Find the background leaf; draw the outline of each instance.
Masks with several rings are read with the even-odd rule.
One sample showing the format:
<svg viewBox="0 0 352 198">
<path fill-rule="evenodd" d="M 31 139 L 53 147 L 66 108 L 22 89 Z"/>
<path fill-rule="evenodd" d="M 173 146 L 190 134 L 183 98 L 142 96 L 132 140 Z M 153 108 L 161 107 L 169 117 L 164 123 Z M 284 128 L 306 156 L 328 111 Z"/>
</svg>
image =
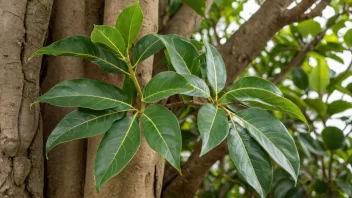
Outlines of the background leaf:
<svg viewBox="0 0 352 198">
<path fill-rule="evenodd" d="M 309 76 L 309 83 L 311 88 L 315 91 L 319 93 L 321 93 L 326 90 L 327 85 L 330 83 L 330 79 L 329 68 L 325 60 L 323 60 L 319 59 L 318 64 L 316 67 L 315 66 Z"/>
<path fill-rule="evenodd" d="M 308 77 L 304 70 L 302 68 L 298 67 L 297 67 L 292 70 L 292 79 L 295 85 L 299 88 L 303 90 L 305 90 L 308 86 Z"/>
<path fill-rule="evenodd" d="M 113 109 L 98 111 L 80 108 L 71 112 L 64 117 L 57 125 L 53 131 L 48 138 L 46 145 L 46 154 L 55 146 L 62 143 L 78 139 L 86 138 L 95 136 L 106 132 L 110 128 L 114 121 L 119 120 L 124 114 L 123 112 Z"/>
<path fill-rule="evenodd" d="M 96 64 L 102 69 L 107 72 L 112 73 L 123 73 L 128 74 L 127 64 L 123 61 L 114 56 L 113 54 L 93 44 L 89 38 L 85 36 L 72 36 L 66 38 L 62 40 L 57 41 L 46 47 L 44 47 L 33 53 L 32 57 L 36 55 L 42 55 L 67 56 L 72 56 L 87 59 Z"/>
<path fill-rule="evenodd" d="M 140 30 L 143 22 L 143 13 L 141 8 L 139 4 L 139 2 L 137 2 L 127 7 L 122 10 L 122 11 L 118 16 L 116 23 L 116 28 L 120 31 L 123 36 L 125 40 L 126 48 L 127 49 L 131 47 L 133 42 L 135 41 Z"/>
<path fill-rule="evenodd" d="M 229 127 L 228 123 L 227 116 L 224 110 L 217 108 L 211 104 L 203 104 L 199 111 L 197 119 L 198 127 L 202 140 L 202 147 L 201 151 L 200 156 L 202 156 L 220 144 L 226 137 L 229 131 Z"/>
<path fill-rule="evenodd" d="M 306 37 L 310 35 L 313 37 L 314 37 L 319 33 L 322 31 L 320 24 L 312 19 L 304 21 L 300 23 L 299 23 L 297 27 L 298 31 L 302 36 Z"/>
<path fill-rule="evenodd" d="M 272 158 L 276 162 L 286 171 L 290 174 L 295 181 L 297 181 L 298 173 L 299 173 L 300 159 L 294 142 L 292 138 L 283 124 L 273 116 L 267 112 L 263 110 L 256 108 L 250 108 L 237 112 L 235 116 L 239 119 L 250 134 Z"/>
<path fill-rule="evenodd" d="M 330 150 L 335 150 L 340 148 L 344 145 L 343 144 L 345 137 L 343 133 L 339 128 L 329 126 L 331 127 L 326 127 L 322 132 L 322 138 L 326 147 Z"/>
<path fill-rule="evenodd" d="M 116 122 L 109 130 L 104 136 L 97 150 L 94 168 L 95 181 L 96 185 L 97 192 L 99 192 L 102 185 L 107 181 L 118 174 L 119 172 L 123 170 L 133 157 L 138 150 L 141 141 L 139 124 L 137 120 L 137 113 L 132 117 L 127 117 L 123 119 Z"/>
<path fill-rule="evenodd" d="M 228 138 L 228 144 L 229 154 L 232 160 L 235 164 L 237 169 L 240 173 L 245 179 L 247 183 L 251 185 L 257 192 L 261 197 L 266 197 L 270 189 L 273 177 L 272 167 L 270 159 L 267 154 L 253 138 L 251 138 L 247 131 L 243 128 L 235 125 L 235 123 L 231 120 L 232 124 Z"/>
<path fill-rule="evenodd" d="M 328 107 L 327 112 L 329 115 L 333 115 L 337 113 L 340 113 L 348 109 L 352 108 L 352 103 L 350 102 L 349 102 L 342 100 L 339 100 L 335 101 L 331 102 L 333 103 L 328 104 Z"/>
<path fill-rule="evenodd" d="M 128 110 L 134 108 L 128 104 L 128 99 L 126 95 L 123 91 L 116 87 L 110 84 L 93 80 L 87 79 L 76 79 L 74 80 L 68 80 L 61 83 L 55 86 L 43 95 L 36 99 L 34 103 L 43 103 L 45 102 L 55 106 L 72 107 L 80 107 L 97 110 L 107 109 L 111 108 L 115 108 L 119 110 Z"/>
<path fill-rule="evenodd" d="M 350 29 L 345 33 L 344 38 L 344 40 L 346 44 L 348 47 L 352 47 L 352 29 Z"/>
<path fill-rule="evenodd" d="M 180 128 L 178 121 L 175 115 L 170 111 L 166 108 L 160 105 L 152 105 L 147 107 L 144 113 L 141 117 L 142 128 L 147 142 L 152 149 L 161 155 L 174 167 L 181 173 L 180 162 L 180 155 L 182 147 L 182 140 Z"/>
<path fill-rule="evenodd" d="M 204 13 L 205 15 L 206 1 L 204 0 L 180 0 L 184 3 L 190 7 L 200 15 L 200 16 L 205 17 Z"/>
<path fill-rule="evenodd" d="M 187 91 L 189 91 L 193 89 L 185 78 L 175 72 L 169 71 L 165 71 L 167 72 L 162 72 L 153 77 L 151 81 L 150 80 L 146 86 L 145 86 L 143 94 L 143 101 L 149 103 L 157 102 L 158 101 L 166 97 Z"/>
</svg>

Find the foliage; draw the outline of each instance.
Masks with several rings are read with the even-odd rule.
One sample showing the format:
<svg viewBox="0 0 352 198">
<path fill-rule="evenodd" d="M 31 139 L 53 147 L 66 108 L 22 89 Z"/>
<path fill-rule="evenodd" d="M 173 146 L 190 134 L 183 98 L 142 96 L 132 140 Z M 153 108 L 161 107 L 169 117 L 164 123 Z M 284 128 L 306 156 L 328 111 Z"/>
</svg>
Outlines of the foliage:
<svg viewBox="0 0 352 198">
<path fill-rule="evenodd" d="M 352 63 L 349 58 L 352 53 L 351 1 L 333 0 L 328 7 L 329 15 L 292 24 L 281 29 L 249 66 L 242 76 L 256 76 L 266 79 L 275 83 L 279 89 L 272 89 L 273 96 L 281 95 L 297 106 L 306 119 L 310 130 L 295 119 L 289 116 L 292 110 L 283 115 L 284 109 L 280 112 L 274 111 L 273 115 L 279 119 L 286 127 L 293 138 L 298 150 L 300 158 L 300 168 L 297 184 L 281 167 L 273 165 L 274 171 L 271 188 L 268 197 L 280 198 L 293 197 L 351 197 L 352 181 L 351 165 L 352 161 L 352 140 L 350 136 L 352 132 L 351 107 L 352 96 L 351 87 Z M 254 189 L 260 194 L 264 192 L 260 191 L 248 182 L 248 178 L 243 174 L 243 170 L 237 165 L 240 158 L 244 162 L 250 163 L 250 156 L 259 153 L 255 140 L 251 148 L 241 147 L 230 151 L 230 157 L 225 157 L 213 167 L 197 193 L 197 197 L 254 197 Z M 238 26 L 245 22 L 243 9 L 247 1 L 220 0 L 215 2 L 210 9 L 209 18 L 204 19 L 200 30 L 193 37 L 199 40 L 206 40 L 215 45 L 221 46 Z M 260 98 L 261 91 L 249 92 L 244 95 L 238 90 L 234 90 L 234 96 L 242 99 L 241 104 L 249 106 L 254 102 L 258 107 L 271 110 L 265 102 L 269 97 Z M 250 127 L 246 125 L 247 129 L 236 127 L 237 132 L 230 128 L 229 136 L 237 140 L 236 136 L 243 136 L 243 143 L 252 141 L 241 132 L 246 129 L 253 138 Z M 260 170 L 261 175 L 265 175 L 263 170 L 267 170 L 266 158 L 262 154 Z M 246 88 L 246 84 L 240 82 L 251 77 L 244 77 L 237 80 L 233 86 Z M 258 182 L 256 183 L 265 193 L 266 188 L 265 183 Z M 256 99 L 252 101 L 246 98 L 247 94 L 255 94 Z M 191 151 L 196 137 L 188 142 Z M 248 156 L 240 155 L 242 149 L 247 149 Z M 184 132 L 193 133 L 193 129 L 190 123 L 190 127 Z M 294 62 L 301 53 L 303 58 L 299 62 Z M 239 108 L 229 105 L 238 115 Z M 232 96 L 231 92 L 223 96 L 225 99 Z M 256 180 L 256 176 L 252 176 L 251 180 Z M 265 85 L 259 82 L 254 85 Z M 266 92 L 271 88 L 267 85 Z M 254 119 L 254 115 L 247 117 Z M 233 144 L 232 140 L 227 144 Z M 259 113 L 254 114 L 259 117 Z"/>
<path fill-rule="evenodd" d="M 207 153 L 227 138 L 230 155 L 242 179 L 263 197 L 267 195 L 274 180 L 273 167 L 279 166 L 291 176 L 295 184 L 299 174 L 300 160 L 298 151 L 291 135 L 282 122 L 266 110 L 287 114 L 294 120 L 300 120 L 304 123 L 309 124 L 298 107 L 284 96 L 280 89 L 270 82 L 257 77 L 242 77 L 229 89 L 225 89 L 226 79 L 226 70 L 223 60 L 216 48 L 206 42 L 200 43 L 175 35 L 167 35 L 147 34 L 133 46 L 143 22 L 143 15 L 139 2 L 125 8 L 117 19 L 115 27 L 95 25 L 90 38 L 82 36 L 73 36 L 56 42 L 37 51 L 33 55 L 73 56 L 90 60 L 106 72 L 126 74 L 123 90 L 113 85 L 88 79 L 78 79 L 65 81 L 57 85 L 37 99 L 34 103 L 43 102 L 58 106 L 79 108 L 66 116 L 57 126 L 49 137 L 47 143 L 47 152 L 56 145 L 73 140 L 90 137 L 105 133 L 97 151 L 94 170 L 96 188 L 98 192 L 103 184 L 123 170 L 138 150 L 143 132 L 145 138 L 150 147 L 162 156 L 181 173 L 182 134 L 178 115 L 166 108 L 174 104 L 161 105 L 163 99 L 176 95 L 186 98 L 204 98 L 198 102 L 185 100 L 177 104 L 201 106 L 198 112 L 197 125 L 203 143 L 201 156 Z M 155 75 L 144 88 L 140 86 L 136 74 L 139 64 L 163 48 L 164 48 L 169 62 L 169 70 Z M 320 91 L 326 90 L 326 81 L 317 85 Z M 183 1 L 195 8 L 196 1 Z M 326 74 L 319 70 L 312 78 Z M 136 97 L 139 105 L 132 105 Z M 174 106 L 181 110 L 185 107 Z M 203 14 L 205 8 L 201 8 Z M 184 116 L 190 116 L 187 112 Z M 310 128 L 302 126 L 306 130 Z M 270 158 L 275 162 L 273 165 Z"/>
</svg>

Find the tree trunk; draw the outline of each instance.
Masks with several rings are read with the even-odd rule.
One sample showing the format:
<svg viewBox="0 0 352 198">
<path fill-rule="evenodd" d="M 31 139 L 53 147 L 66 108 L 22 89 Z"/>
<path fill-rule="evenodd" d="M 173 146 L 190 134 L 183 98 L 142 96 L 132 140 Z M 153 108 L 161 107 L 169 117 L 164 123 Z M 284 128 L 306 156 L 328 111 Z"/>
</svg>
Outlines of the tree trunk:
<svg viewBox="0 0 352 198">
<path fill-rule="evenodd" d="M 44 183 L 43 172 L 43 153 L 42 130 L 39 105 L 34 105 L 30 110 L 30 104 L 39 94 L 39 80 L 42 58 L 37 56 L 29 63 L 26 62 L 27 58 L 36 50 L 42 46 L 46 38 L 49 20 L 51 12 L 52 0 L 37 0 L 25 1 L 27 0 L 16 1 L 0 0 L 0 42 L 2 46 L 0 50 L 0 129 L 0 197 L 12 198 L 27 197 L 43 197 L 43 187 Z"/>
<path fill-rule="evenodd" d="M 50 158 L 46 162 L 46 168 L 45 172 L 46 180 L 46 197 L 53 198 L 69 197 L 72 198 L 79 198 L 83 197 L 84 179 L 85 175 L 86 145 L 86 140 L 78 140 L 60 145 L 52 149 L 48 156 Z M 56 41 L 72 35 L 81 34 L 86 34 L 85 11 L 85 1 L 60 0 L 54 2 L 51 20 L 51 37 L 52 41 Z M 53 86 L 65 80 L 83 77 L 83 61 L 74 57 L 56 57 L 50 56 L 47 60 L 44 77 L 42 85 L 43 92 L 47 91 Z M 72 108 L 61 108 L 43 104 L 44 138 L 45 143 L 47 138 L 58 123 L 66 114 L 73 110 Z"/>
<path fill-rule="evenodd" d="M 96 194 L 93 174 L 93 170 L 96 150 L 101 140 L 102 136 L 89 139 L 88 149 L 87 170 L 86 176 L 85 197 L 90 198 L 120 197 L 129 198 L 143 197 L 144 198 L 160 197 L 164 166 L 164 162 L 160 157 L 160 156 L 150 149 L 144 138 L 142 138 L 141 147 L 135 156 L 123 171 L 103 185 L 100 194 Z M 157 32 L 158 28 L 158 6 L 159 2 L 156 0 L 141 0 L 140 2 L 144 16 L 144 22 L 140 33 L 139 38 L 151 32 Z M 119 1 L 113 0 L 105 0 L 104 24 L 113 25 L 115 24 L 117 14 L 120 13 L 123 8 L 135 2 L 134 0 L 123 0 Z M 104 74 L 97 68 L 87 67 L 89 77 L 111 83 L 121 87 L 123 80 L 123 75 Z M 151 78 L 152 74 L 153 58 L 150 58 L 139 65 L 137 71 L 137 77 L 142 87 L 144 87 Z"/>
</svg>

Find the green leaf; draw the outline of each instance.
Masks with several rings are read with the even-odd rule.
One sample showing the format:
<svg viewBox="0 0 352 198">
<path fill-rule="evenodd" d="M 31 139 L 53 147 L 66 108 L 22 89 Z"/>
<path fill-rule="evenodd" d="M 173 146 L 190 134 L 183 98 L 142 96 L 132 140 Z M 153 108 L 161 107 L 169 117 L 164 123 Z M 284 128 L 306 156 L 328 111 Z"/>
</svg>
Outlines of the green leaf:
<svg viewBox="0 0 352 198">
<path fill-rule="evenodd" d="M 129 104 L 132 104 L 135 99 L 137 95 L 137 91 L 133 81 L 130 77 L 126 76 L 124 82 L 123 87 L 123 91 L 125 92 L 129 99 Z"/>
<path fill-rule="evenodd" d="M 201 151 L 200 156 L 202 156 L 220 144 L 227 136 L 229 131 L 229 127 L 228 123 L 227 116 L 224 110 L 217 108 L 211 104 L 203 104 L 199 111 L 197 119 L 198 127 L 202 140 L 202 147 Z"/>
<path fill-rule="evenodd" d="M 133 64 L 135 65 L 139 63 L 148 58 L 160 50 L 164 47 L 164 45 L 160 39 L 154 34 L 148 34 L 139 40 L 136 44 L 133 49 L 133 56 L 132 54 L 133 60 Z"/>
<path fill-rule="evenodd" d="M 343 144 L 345 137 L 342 131 L 338 128 L 329 126 L 329 127 L 324 128 L 321 135 L 324 142 L 324 143 L 329 150 L 335 150 L 340 148 L 344 145 Z"/>
<path fill-rule="evenodd" d="M 186 39 L 176 35 L 167 35 L 163 36 L 154 34 L 162 41 L 166 48 L 171 62 L 173 67 L 177 73 L 190 75 L 191 74 L 196 74 L 191 71 L 193 60 L 197 58 L 199 55 L 198 51 L 194 45 Z"/>
<path fill-rule="evenodd" d="M 312 69 L 312 71 L 309 76 L 309 83 L 311 88 L 315 91 L 319 93 L 321 93 L 326 90 L 327 85 L 330 83 L 330 79 L 329 68 L 327 64 L 326 63 L 325 59 L 321 58 L 318 61 L 318 65 Z"/>
<path fill-rule="evenodd" d="M 95 136 L 106 132 L 116 120 L 119 120 L 124 114 L 123 112 L 113 109 L 98 111 L 80 108 L 78 108 L 65 116 L 57 125 L 53 131 L 48 138 L 46 145 L 46 155 L 55 146 L 62 143 L 78 139 L 86 138 Z"/>
<path fill-rule="evenodd" d="M 312 153 L 319 155 L 323 155 L 325 154 L 325 150 L 321 142 L 317 140 L 312 138 L 308 133 L 299 133 L 298 136 L 299 143 L 300 143 L 303 149 L 304 149 L 307 156 L 308 157 L 312 156 L 309 154 Z"/>
<path fill-rule="evenodd" d="M 335 101 L 329 104 L 328 105 L 327 113 L 330 115 L 337 114 L 335 113 L 340 113 L 351 108 L 352 108 L 352 103 L 350 102 L 345 101 L 341 100 L 336 100 L 338 101 Z"/>
<path fill-rule="evenodd" d="M 98 46 L 94 45 L 88 37 L 84 36 L 72 36 L 66 38 L 62 40 L 57 41 L 46 47 L 40 49 L 34 53 L 32 55 L 29 59 L 36 55 L 42 55 L 67 56 L 72 56 L 87 59 L 96 64 L 102 69 L 107 72 L 112 73 L 120 73 L 129 74 L 127 66 L 125 62 L 121 60 L 116 57 L 111 53 Z"/>
<path fill-rule="evenodd" d="M 315 181 L 313 185 L 314 191 L 319 194 L 323 194 L 323 193 L 327 192 L 327 191 L 329 188 L 328 184 L 323 180 L 319 179 Z"/>
<path fill-rule="evenodd" d="M 307 37 L 310 35 L 314 37 L 322 31 L 320 24 L 312 19 L 304 21 L 300 23 L 299 23 L 297 27 L 298 31 L 302 36 Z"/>
<path fill-rule="evenodd" d="M 237 112 L 234 116 L 238 118 L 249 132 L 250 134 L 262 147 L 271 157 L 279 165 L 292 176 L 292 177 L 296 182 L 299 173 L 300 159 L 296 148 L 295 143 L 285 127 L 279 120 L 267 112 L 263 110 L 256 108 L 250 108 Z"/>
<path fill-rule="evenodd" d="M 111 108 L 115 108 L 119 110 L 127 110 L 134 108 L 128 104 L 128 99 L 126 95 L 123 91 L 116 87 L 110 84 L 93 80 L 87 79 L 76 79 L 74 80 L 68 80 L 58 84 L 52 88 L 47 92 L 43 95 L 36 99 L 34 103 L 48 103 L 55 106 L 70 107 L 80 107 L 97 110 L 107 109 Z"/>
<path fill-rule="evenodd" d="M 344 38 L 344 40 L 346 44 L 348 47 L 352 47 L 352 29 L 350 29 L 345 33 Z"/>
<path fill-rule="evenodd" d="M 297 67 L 292 70 L 292 79 L 295 85 L 299 88 L 303 90 L 305 90 L 308 86 L 308 77 L 304 70 L 302 68 L 298 67 Z"/>
<path fill-rule="evenodd" d="M 204 43 L 206 50 L 206 61 L 207 65 L 206 70 L 207 77 L 210 84 L 210 85 L 216 94 L 220 92 L 224 87 L 226 82 L 226 70 L 225 65 L 221 56 L 217 50 L 212 46 L 206 42 L 204 42 Z"/>
<path fill-rule="evenodd" d="M 205 81 L 198 77 L 193 75 L 182 75 L 190 84 L 194 89 L 190 91 L 184 92 L 182 94 L 190 96 L 193 96 L 205 98 L 210 98 L 210 91 Z"/>
<path fill-rule="evenodd" d="M 200 16 L 205 17 L 205 15 L 206 1 L 204 0 L 180 0 L 184 3 L 190 7 L 200 15 Z"/>
<path fill-rule="evenodd" d="M 131 47 L 133 43 L 136 39 L 139 32 L 142 26 L 143 20 L 143 13 L 141 8 L 139 4 L 139 2 L 137 2 L 127 7 L 122 10 L 122 11 L 119 15 L 116 22 L 116 27 L 121 33 L 124 38 L 127 49 Z"/>
<path fill-rule="evenodd" d="M 124 39 L 121 33 L 115 28 L 110 26 L 104 25 L 94 25 L 94 28 L 91 34 L 91 39 L 94 44 L 100 45 L 113 53 L 117 56 L 121 58 L 124 57 L 125 53 L 125 44 Z"/>
<path fill-rule="evenodd" d="M 182 140 L 180 128 L 178 121 L 175 115 L 170 111 L 166 108 L 160 105 L 152 105 L 147 107 L 144 113 L 141 117 L 142 128 L 147 142 L 152 149 L 161 155 L 173 166 L 181 173 L 180 162 L 180 155 L 182 147 Z"/>
<path fill-rule="evenodd" d="M 335 181 L 338 186 L 350 197 L 352 196 L 352 184 L 350 182 L 344 181 L 340 179 L 338 179 Z"/>
<path fill-rule="evenodd" d="M 260 146 L 248 133 L 245 129 L 239 126 L 235 126 L 235 124 L 232 119 L 232 126 L 228 138 L 228 144 L 229 154 L 236 167 L 238 172 L 243 176 L 247 183 L 253 187 L 261 197 L 266 197 L 270 189 L 271 184 L 273 179 L 273 174 L 271 162 L 269 157 L 267 154 Z"/>
<path fill-rule="evenodd" d="M 253 107 L 259 107 L 263 109 L 274 110 L 284 112 L 294 118 L 297 118 L 304 122 L 308 125 L 306 119 L 298 107 L 294 103 L 287 99 L 281 96 L 282 94 L 280 90 L 275 86 L 269 82 L 264 80 L 259 80 L 259 78 L 247 77 L 248 78 L 241 79 L 236 82 L 230 91 L 224 94 L 220 99 L 220 103 L 224 104 L 230 101 L 234 102 L 238 101 L 248 106 Z"/>
<path fill-rule="evenodd" d="M 193 90 L 193 89 L 186 79 L 182 76 L 178 74 L 175 72 L 169 71 L 165 71 L 167 72 L 162 72 L 153 77 L 151 81 L 145 86 L 143 94 L 143 101 L 149 103 L 157 102 L 158 101 L 169 96 L 188 91 Z"/>
<path fill-rule="evenodd" d="M 127 117 L 114 123 L 114 124 L 104 136 L 97 150 L 94 168 L 94 172 L 96 187 L 97 192 L 99 192 L 102 185 L 123 170 L 137 152 L 141 141 L 139 124 L 137 120 L 137 113 L 132 117 Z"/>
<path fill-rule="evenodd" d="M 324 116 L 326 114 L 328 106 L 327 108 L 327 106 L 322 100 L 321 98 L 311 99 L 312 98 L 307 98 L 304 100 L 309 107 L 317 112 L 319 115 Z"/>
<path fill-rule="evenodd" d="M 275 85 L 269 81 L 266 80 L 255 76 L 247 76 L 249 77 L 244 77 L 239 79 L 232 87 L 232 89 L 235 89 L 247 87 L 259 87 L 275 94 L 280 96 L 284 96 L 283 95 L 280 89 Z"/>
</svg>

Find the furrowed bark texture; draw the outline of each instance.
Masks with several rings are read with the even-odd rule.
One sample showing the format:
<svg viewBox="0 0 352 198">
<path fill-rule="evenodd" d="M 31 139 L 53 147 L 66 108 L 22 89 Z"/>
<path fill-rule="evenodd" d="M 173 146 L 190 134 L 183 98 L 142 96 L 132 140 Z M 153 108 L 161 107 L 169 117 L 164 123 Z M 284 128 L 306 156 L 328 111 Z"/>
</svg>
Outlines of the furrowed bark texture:
<svg viewBox="0 0 352 198">
<path fill-rule="evenodd" d="M 160 156 L 149 148 L 144 138 L 142 138 L 140 149 L 131 161 L 123 171 L 103 185 L 100 194 L 96 194 L 93 176 L 94 161 L 95 159 L 95 153 L 101 139 L 101 136 L 89 140 L 88 150 L 85 195 L 86 198 L 104 198 L 117 197 L 132 198 L 141 197 L 145 198 L 160 197 L 162 183 L 164 163 Z M 140 2 L 144 16 L 144 20 L 142 28 L 139 34 L 139 38 L 151 32 L 157 32 L 158 28 L 158 6 L 159 2 L 156 0 L 141 0 Z M 113 0 L 105 0 L 104 23 L 110 25 L 114 25 L 118 13 L 126 6 L 136 2 L 133 0 L 123 0 L 119 1 Z M 153 58 L 151 57 L 138 65 L 137 72 L 137 78 L 143 88 L 150 79 L 151 79 Z M 90 75 L 95 75 L 95 78 L 117 85 L 121 87 L 123 80 L 123 75 L 116 75 L 100 73 L 94 72 L 90 72 Z"/>
<path fill-rule="evenodd" d="M 43 196 L 44 174 L 43 176 L 42 130 L 39 105 L 35 105 L 30 109 L 30 104 L 39 94 L 39 76 L 42 57 L 33 58 L 31 62 L 27 63 L 26 60 L 34 51 L 43 46 L 46 37 L 52 4 L 53 0 L 34 0 L 30 1 L 20 0 L 14 1 L 0 0 L 0 42 L 2 46 L 0 48 L 0 146 L 0 197 L 8 198 L 29 197 L 39 198 Z"/>
<path fill-rule="evenodd" d="M 227 70 L 227 85 L 231 84 L 237 76 L 239 76 L 252 60 L 257 56 L 267 43 L 275 34 L 279 30 L 286 25 L 294 21 L 292 18 L 301 19 L 299 18 L 308 16 L 304 13 L 309 7 L 309 3 L 304 11 L 295 13 L 287 17 L 287 12 L 291 12 L 293 10 L 286 10 L 287 6 L 293 1 L 290 0 L 267 0 L 255 14 L 233 34 L 226 43 L 218 48 L 224 60 Z M 182 167 L 183 176 L 171 172 L 169 176 L 165 178 L 163 192 L 162 196 L 166 198 L 173 197 L 192 197 L 196 191 L 202 180 L 198 178 L 204 178 L 213 164 L 227 154 L 227 145 L 224 141 L 210 153 L 199 159 L 199 154 L 200 142 L 197 150 L 193 152 L 189 159 Z M 320 5 L 320 14 L 324 7 Z M 324 2 L 325 7 L 328 4 Z"/>
<path fill-rule="evenodd" d="M 66 143 L 53 148 L 48 155 L 49 159 L 46 162 L 45 174 L 46 178 L 45 186 L 46 193 L 45 197 L 54 198 L 70 197 L 71 198 L 79 198 L 83 197 L 84 180 L 85 176 L 86 140 L 77 140 L 75 141 Z M 66 37 L 78 34 L 84 35 L 86 26 L 85 21 L 85 1 L 60 0 L 54 2 L 51 23 L 51 40 L 56 41 Z M 83 77 L 83 61 L 73 57 L 58 57 L 48 56 L 42 86 L 43 93 L 47 91 L 53 86 L 65 80 Z M 74 109 L 70 108 L 63 108 L 55 107 L 44 103 L 43 108 L 43 114 L 44 142 L 61 119 L 68 113 Z"/>
</svg>

